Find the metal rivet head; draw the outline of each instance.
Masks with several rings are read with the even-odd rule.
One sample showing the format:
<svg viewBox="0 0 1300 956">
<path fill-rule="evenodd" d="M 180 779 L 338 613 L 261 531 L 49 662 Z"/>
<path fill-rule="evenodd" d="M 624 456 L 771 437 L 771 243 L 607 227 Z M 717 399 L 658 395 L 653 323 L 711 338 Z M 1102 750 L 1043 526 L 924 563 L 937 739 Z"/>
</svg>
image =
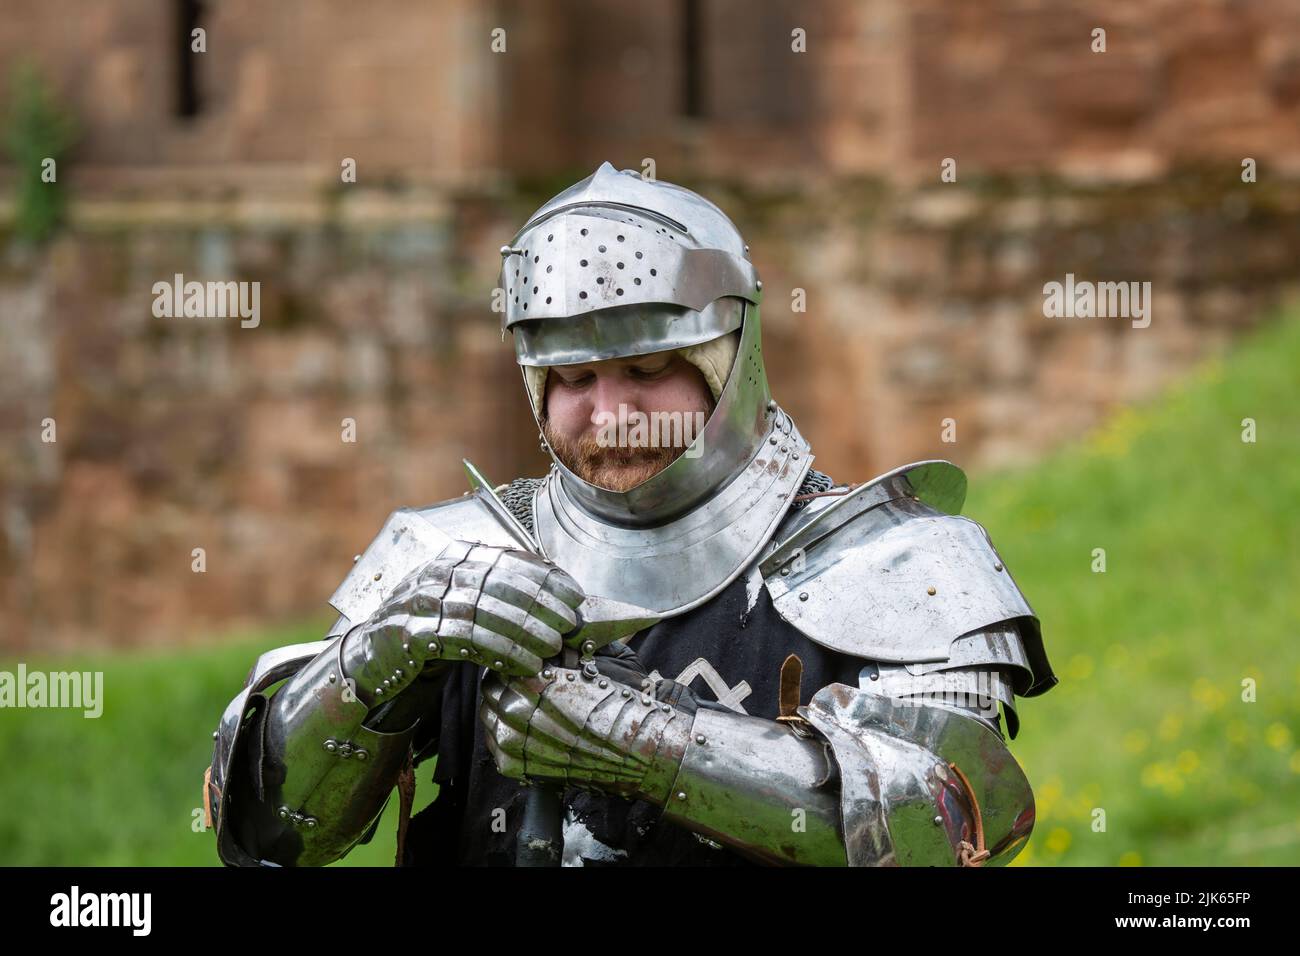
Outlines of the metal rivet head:
<svg viewBox="0 0 1300 956">
<path fill-rule="evenodd" d="M 219 731 L 213 731 L 212 736 L 214 740 L 218 739 L 219 735 Z"/>
<path fill-rule="evenodd" d="M 937 815 L 933 819 L 933 823 L 937 826 L 942 825 L 942 817 Z"/>
<path fill-rule="evenodd" d="M 661 711 L 665 713 L 669 713 L 672 709 L 671 705 L 665 703 L 661 705 Z"/>
<path fill-rule="evenodd" d="M 360 761 L 364 761 L 368 757 L 368 753 L 365 749 L 360 749 L 355 752 L 355 758 Z"/>
<path fill-rule="evenodd" d="M 870 679 L 873 681 L 879 680 L 879 675 L 878 671 L 874 672 L 870 675 Z"/>
<path fill-rule="evenodd" d="M 337 680 L 337 676 L 335 672 L 330 672 L 328 676 L 329 683 L 335 683 Z"/>
<path fill-rule="evenodd" d="M 405 654 L 409 654 L 411 647 L 410 641 L 403 641 L 402 648 Z"/>
<path fill-rule="evenodd" d="M 462 648 L 460 651 L 460 656 L 463 658 L 467 658 L 470 656 L 470 652 L 468 648 Z"/>
<path fill-rule="evenodd" d="M 688 797 L 684 791 L 679 791 L 677 794 L 677 798 L 681 801 L 685 801 Z"/>
<path fill-rule="evenodd" d="M 547 679 L 551 679 L 553 676 L 553 671 L 548 668 L 542 671 L 542 676 Z"/>
<path fill-rule="evenodd" d="M 769 413 L 773 413 L 777 410 L 778 406 L 775 400 L 770 400 L 767 404 L 766 408 Z"/>
<path fill-rule="evenodd" d="M 800 592 L 799 597 L 799 601 L 807 601 L 809 597 L 808 592 Z"/>
<path fill-rule="evenodd" d="M 570 681 L 576 680 L 576 674 L 571 671 L 566 674 L 566 679 Z"/>
<path fill-rule="evenodd" d="M 641 701 L 643 705 L 649 705 L 651 701 L 649 695 L 642 695 Z"/>
<path fill-rule="evenodd" d="M 996 563 L 995 566 L 995 571 L 999 572 L 1003 571 L 1003 565 L 1000 563 Z"/>
<path fill-rule="evenodd" d="M 701 734 L 696 734 L 696 742 L 702 745 L 706 743 L 706 739 L 705 735 Z"/>
<path fill-rule="evenodd" d="M 791 569 L 789 565 L 781 567 L 780 574 L 783 576 L 787 576 L 791 573 Z"/>
<path fill-rule="evenodd" d="M 337 748 L 337 743 L 333 738 L 325 740 L 324 745 L 324 749 L 332 753 L 336 752 Z"/>
<path fill-rule="evenodd" d="M 631 696 L 631 692 L 625 688 L 621 691 L 621 695 L 623 698 L 627 698 Z"/>
<path fill-rule="evenodd" d="M 407 663 L 409 667 L 414 668 L 418 667 L 414 659 L 409 659 Z"/>
<path fill-rule="evenodd" d="M 758 279 L 755 284 L 756 290 L 761 291 L 763 286 L 762 281 Z"/>
<path fill-rule="evenodd" d="M 778 440 L 775 436 L 773 436 L 769 438 L 769 443 L 772 445 L 776 445 Z"/>
<path fill-rule="evenodd" d="M 289 812 L 287 807 L 281 807 L 278 811 L 278 816 L 282 819 L 289 819 Z"/>
<path fill-rule="evenodd" d="M 495 660 L 493 663 L 493 668 L 499 670 L 504 667 L 503 661 L 499 660 Z"/>
<path fill-rule="evenodd" d="M 379 581 L 382 577 L 382 572 L 376 572 L 373 577 L 373 581 Z"/>
<path fill-rule="evenodd" d="M 360 554 L 356 554 L 355 556 L 354 554 L 354 563 L 358 562 L 361 556 Z"/>
<path fill-rule="evenodd" d="M 602 689 L 606 689 L 609 685 L 608 679 L 603 678 L 598 681 L 598 686 Z"/>
<path fill-rule="evenodd" d="M 377 687 L 375 691 L 376 696 L 382 696 L 385 690 L 381 687 Z"/>
<path fill-rule="evenodd" d="M 936 588 L 933 586 L 927 586 L 927 594 L 932 596 L 936 594 Z"/>
<path fill-rule="evenodd" d="M 388 688 L 392 686 L 390 679 L 384 679 L 383 683 L 383 687 Z"/>
<path fill-rule="evenodd" d="M 596 648 L 594 641 L 588 640 L 583 643 L 581 650 L 584 655 L 589 655 L 593 654 Z"/>
</svg>

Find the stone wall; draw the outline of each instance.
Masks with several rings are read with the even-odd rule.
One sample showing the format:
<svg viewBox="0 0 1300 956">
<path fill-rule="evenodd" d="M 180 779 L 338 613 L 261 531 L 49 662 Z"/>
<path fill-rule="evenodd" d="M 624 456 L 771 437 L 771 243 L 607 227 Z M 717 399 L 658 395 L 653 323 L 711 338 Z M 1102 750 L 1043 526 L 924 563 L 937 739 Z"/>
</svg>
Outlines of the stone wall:
<svg viewBox="0 0 1300 956">
<path fill-rule="evenodd" d="M 1146 398 L 1300 290 L 1300 7 L 1291 0 L 980 0 L 691 0 L 647 5 L 608 0 L 225 0 L 199 3 L 208 48 L 188 61 L 200 95 L 194 115 L 178 115 L 179 19 L 193 0 L 8 0 L 0 26 L 0 65 L 32 59 L 76 118 L 82 136 L 58 172 L 71 201 L 68 227 L 38 250 L 14 240 L 13 169 L 0 164 L 0 650 L 178 639 L 246 625 L 264 626 L 318 609 L 391 509 L 460 493 L 462 455 L 499 480 L 544 470 L 513 359 L 489 305 L 502 245 L 540 201 L 609 160 L 624 168 L 655 159 L 658 175 L 713 197 L 742 227 L 765 283 L 764 340 L 775 393 L 812 440 L 819 468 L 858 481 L 909 460 L 940 455 L 977 468 L 1021 463 L 1082 434 L 1117 404 Z M 1082 280 L 1152 282 L 1152 324 L 1045 318 L 1042 286 L 1070 274 Z M 154 318 L 152 286 L 174 276 L 261 283 L 261 323 Z M 1258 183 L 1241 182 L 1243 158 L 1258 162 Z M 343 159 L 356 159 L 357 183 L 339 181 Z M 939 182 L 943 159 L 956 160 L 957 182 Z M 1107 52 L 1092 52 L 1092 30 L 1106 29 Z M 957 442 L 940 441 L 943 420 L 955 421 Z M 191 570 L 193 548 L 205 549 L 206 572 Z M 342 441 L 343 419 L 355 419 L 357 442 Z M 792 51 L 792 30 L 806 31 L 806 53 Z M 57 441 L 42 441 L 44 420 L 53 419 Z"/>
<path fill-rule="evenodd" d="M 286 619 L 318 609 L 393 507 L 429 503 L 465 490 L 460 458 L 469 456 L 495 481 L 544 471 L 518 373 L 489 304 L 502 242 L 542 197 L 522 192 L 404 193 L 341 190 L 287 207 L 245 200 L 78 203 L 71 228 L 42 253 L 5 239 L 0 284 L 0 616 L 4 649 L 77 644 L 95 638 L 140 643 Z M 764 282 L 765 348 L 775 393 L 812 441 L 818 466 L 842 480 L 861 480 L 910 460 L 940 456 L 974 467 L 1024 462 L 1084 432 L 1118 404 L 1144 398 L 1300 291 L 1300 187 L 1243 183 L 1215 169 L 1148 183 L 1085 189 L 1045 180 L 890 189 L 875 181 L 845 180 L 794 191 L 706 181 L 691 182 L 731 212 L 748 239 Z M 1152 322 L 1143 329 L 1124 319 L 1048 319 L 1041 286 L 1069 272 L 1081 279 L 1153 282 Z M 180 273 L 187 278 L 260 281 L 261 321 L 154 318 L 152 285 Z M 192 571 L 193 548 L 205 549 L 206 572 Z M 956 420 L 956 443 L 941 440 L 946 417 Z M 356 442 L 343 442 L 343 419 L 356 421 Z M 54 419 L 56 442 L 41 441 L 46 418 Z M 803 289 L 807 310 L 792 309 L 795 289 Z"/>
</svg>

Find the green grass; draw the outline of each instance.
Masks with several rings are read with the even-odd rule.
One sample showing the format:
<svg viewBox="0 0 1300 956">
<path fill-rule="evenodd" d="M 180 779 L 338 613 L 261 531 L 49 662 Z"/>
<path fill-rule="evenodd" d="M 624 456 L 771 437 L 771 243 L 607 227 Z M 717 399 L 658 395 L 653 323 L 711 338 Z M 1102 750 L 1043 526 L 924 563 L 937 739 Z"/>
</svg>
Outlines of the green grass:
<svg viewBox="0 0 1300 956">
<path fill-rule="evenodd" d="M 251 642 L 247 639 L 200 650 L 124 654 L 75 660 L 25 660 L 28 671 L 75 668 L 85 671 L 103 670 L 103 713 L 99 718 L 86 719 L 79 710 L 0 709 L 0 765 L 10 769 L 0 775 L 0 865 L 219 865 L 212 831 L 193 831 L 194 811 L 202 807 L 202 776 L 212 756 L 212 731 L 258 655 L 270 647 L 321 639 L 332 619 Z M 339 865 L 393 865 L 397 798 L 392 796 L 374 840 L 353 850 Z M 428 760 L 417 769 L 416 810 L 432 801 L 438 788 L 430 782 L 433 762 Z M 0 669 L 15 671 L 16 662 L 0 663 Z"/>
<path fill-rule="evenodd" d="M 1023 732 L 1012 745 L 1036 789 L 1039 823 L 1020 863 L 1091 865 L 1225 865 L 1294 864 L 1300 857 L 1300 649 L 1300 325 L 1300 314 L 1268 325 L 1224 360 L 1208 361 L 1154 403 L 1122 410 L 1092 436 L 1026 472 L 975 480 L 965 513 L 984 524 L 1043 622 L 1046 647 L 1061 684 L 1041 698 L 1022 702 Z M 1256 420 L 1256 442 L 1242 442 L 1243 418 Z M 1093 550 L 1105 549 L 1105 573 L 1093 572 Z M 1242 700 L 1246 680 L 1254 681 L 1256 701 Z M 1105 811 L 1104 830 L 1092 826 L 1095 810 Z"/>
<path fill-rule="evenodd" d="M 1207 363 L 1157 402 L 1121 411 L 1095 434 L 1027 471 L 976 477 L 965 512 L 985 525 L 1043 622 L 1047 650 L 1062 683 L 1044 697 L 1021 702 L 1022 732 L 1011 747 L 1035 786 L 1039 815 L 1034 837 L 1016 864 L 1114 865 L 1285 864 L 1300 860 L 1300 650 L 1300 605 L 1296 585 L 1300 578 L 1300 314 L 1266 326 L 1224 360 Z M 105 671 L 105 710 L 97 721 L 56 710 L 0 710 L 0 864 L 215 865 L 213 834 L 191 830 L 216 721 L 258 652 L 269 647 L 319 638 L 327 621 L 295 630 L 207 649 L 109 656 L 75 666 Z M 395 798 L 373 842 L 354 851 L 341 865 L 392 865 Z M 418 772 L 417 809 L 435 796 L 428 762 Z M 1257 442 L 1243 443 L 1241 420 L 1257 421 Z M 28 670 L 48 670 L 70 665 L 29 659 Z M 1096 548 L 1105 549 L 1106 572 L 1092 571 Z M 1241 700 L 1246 678 L 1255 683 L 1256 701 Z M 1105 830 L 1093 826 L 1098 809 L 1105 812 Z"/>
</svg>

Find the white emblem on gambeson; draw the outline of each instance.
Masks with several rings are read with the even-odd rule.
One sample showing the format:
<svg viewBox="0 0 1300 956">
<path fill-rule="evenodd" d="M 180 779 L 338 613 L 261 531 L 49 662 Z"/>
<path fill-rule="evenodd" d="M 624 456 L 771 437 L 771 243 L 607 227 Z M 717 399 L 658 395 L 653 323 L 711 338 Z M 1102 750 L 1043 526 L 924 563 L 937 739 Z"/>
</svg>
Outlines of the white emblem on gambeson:
<svg viewBox="0 0 1300 956">
<path fill-rule="evenodd" d="M 708 660 L 701 657 L 690 663 L 674 680 L 688 686 L 698 676 L 702 677 L 720 704 L 739 713 L 748 714 L 740 702 L 753 692 L 747 681 L 743 680 L 733 687 L 729 686 Z M 654 669 L 649 676 L 652 681 L 660 680 L 664 676 Z"/>
</svg>

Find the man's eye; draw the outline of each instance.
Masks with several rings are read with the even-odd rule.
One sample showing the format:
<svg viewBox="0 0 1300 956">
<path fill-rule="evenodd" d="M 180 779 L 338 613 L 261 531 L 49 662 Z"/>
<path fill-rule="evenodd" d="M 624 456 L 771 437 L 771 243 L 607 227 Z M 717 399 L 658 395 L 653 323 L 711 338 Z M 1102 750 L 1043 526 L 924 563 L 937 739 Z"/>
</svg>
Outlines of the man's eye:
<svg viewBox="0 0 1300 956">
<path fill-rule="evenodd" d="M 581 387 L 587 384 L 591 378 L 591 374 L 586 374 L 573 379 L 569 379 L 562 376 L 557 376 L 563 385 L 567 387 Z"/>
<path fill-rule="evenodd" d="M 666 371 L 670 367 L 666 364 L 658 367 L 645 367 L 637 366 L 633 368 L 633 372 L 637 377 L 646 378 L 653 378 L 657 377 Z"/>
</svg>

